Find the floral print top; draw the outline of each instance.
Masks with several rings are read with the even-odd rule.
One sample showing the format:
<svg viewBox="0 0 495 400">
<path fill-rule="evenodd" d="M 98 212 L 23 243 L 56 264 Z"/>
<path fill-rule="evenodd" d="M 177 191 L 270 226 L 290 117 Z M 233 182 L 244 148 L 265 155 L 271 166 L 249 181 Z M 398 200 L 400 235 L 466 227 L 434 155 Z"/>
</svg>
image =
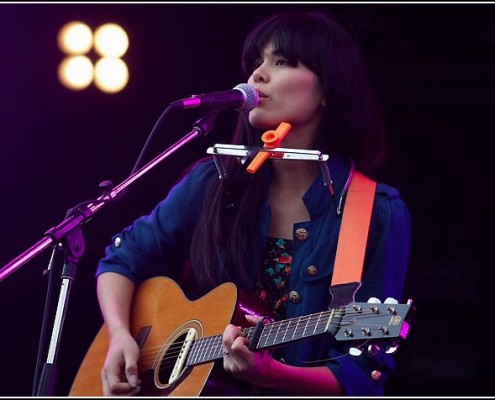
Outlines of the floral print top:
<svg viewBox="0 0 495 400">
<path fill-rule="evenodd" d="M 257 286 L 256 295 L 260 301 L 269 307 L 276 319 L 284 319 L 285 315 L 286 303 L 288 299 L 288 284 L 292 261 L 292 241 L 285 239 L 268 237 L 260 272 L 260 278 Z"/>
</svg>

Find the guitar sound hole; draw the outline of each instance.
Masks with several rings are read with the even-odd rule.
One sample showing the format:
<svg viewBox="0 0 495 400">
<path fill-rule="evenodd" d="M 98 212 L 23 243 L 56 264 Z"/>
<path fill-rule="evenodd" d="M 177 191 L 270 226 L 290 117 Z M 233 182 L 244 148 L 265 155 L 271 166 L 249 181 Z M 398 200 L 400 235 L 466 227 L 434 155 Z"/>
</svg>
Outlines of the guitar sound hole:
<svg viewBox="0 0 495 400">
<path fill-rule="evenodd" d="M 187 335 L 187 332 L 175 338 L 175 339 L 170 345 L 163 356 L 163 357 L 159 366 L 157 377 L 161 385 L 167 385 L 172 383 L 181 375 L 183 368 L 179 366 L 179 358 L 181 355 L 185 357 L 181 352 L 182 345 L 186 339 Z"/>
</svg>

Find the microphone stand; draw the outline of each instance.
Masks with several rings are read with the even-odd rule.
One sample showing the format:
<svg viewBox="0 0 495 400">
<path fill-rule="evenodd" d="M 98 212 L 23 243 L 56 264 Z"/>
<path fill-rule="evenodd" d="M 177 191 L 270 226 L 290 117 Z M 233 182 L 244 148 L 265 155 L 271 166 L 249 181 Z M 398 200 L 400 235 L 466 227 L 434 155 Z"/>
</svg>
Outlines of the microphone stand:
<svg viewBox="0 0 495 400">
<path fill-rule="evenodd" d="M 66 249 L 61 242 L 60 248 L 64 253 L 65 258 L 61 276 L 62 281 L 58 304 L 53 327 L 51 340 L 46 362 L 43 367 L 40 382 L 35 384 L 34 390 L 37 396 L 53 395 L 55 386 L 57 371 L 55 361 L 57 357 L 62 328 L 65 318 L 68 303 L 68 299 L 75 276 L 77 263 L 84 253 L 84 239 L 80 227 L 77 227 L 66 234 Z M 40 338 L 44 338 L 44 331 Z"/>
<path fill-rule="evenodd" d="M 82 203 L 69 211 L 65 219 L 58 225 L 49 229 L 43 238 L 19 255 L 0 270 L 0 282 L 51 245 L 56 243 L 60 244 L 61 240 L 65 239 L 66 245 L 64 249 L 65 255 L 65 260 L 62 273 L 62 283 L 47 359 L 42 371 L 41 382 L 32 390 L 39 396 L 49 396 L 54 394 L 56 368 L 55 363 L 58 353 L 62 329 L 65 318 L 69 295 L 75 276 L 77 264 L 84 251 L 84 240 L 80 226 L 90 219 L 98 211 L 110 202 L 122 196 L 124 191 L 139 178 L 180 148 L 194 139 L 206 135 L 213 127 L 217 113 L 208 113 L 195 122 L 191 131 L 151 161 L 114 188 L 112 182 L 106 181 L 99 186 L 103 189 L 103 194 L 95 200 Z"/>
</svg>

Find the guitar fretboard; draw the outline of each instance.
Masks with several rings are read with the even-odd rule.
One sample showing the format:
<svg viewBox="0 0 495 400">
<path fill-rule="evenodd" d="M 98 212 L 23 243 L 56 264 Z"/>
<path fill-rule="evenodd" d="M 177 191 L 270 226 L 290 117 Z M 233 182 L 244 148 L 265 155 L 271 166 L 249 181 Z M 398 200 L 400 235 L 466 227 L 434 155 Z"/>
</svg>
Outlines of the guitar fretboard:
<svg viewBox="0 0 495 400">
<path fill-rule="evenodd" d="M 274 347 L 279 345 L 296 341 L 305 338 L 322 334 L 328 331 L 329 326 L 336 310 L 331 310 L 281 321 L 278 321 L 264 325 L 256 348 L 260 349 Z M 193 344 L 187 360 L 187 365 L 190 366 L 215 360 L 223 357 L 222 344 L 223 334 L 196 339 Z M 251 340 L 255 331 L 255 327 L 244 328 L 243 331 L 247 338 Z"/>
</svg>

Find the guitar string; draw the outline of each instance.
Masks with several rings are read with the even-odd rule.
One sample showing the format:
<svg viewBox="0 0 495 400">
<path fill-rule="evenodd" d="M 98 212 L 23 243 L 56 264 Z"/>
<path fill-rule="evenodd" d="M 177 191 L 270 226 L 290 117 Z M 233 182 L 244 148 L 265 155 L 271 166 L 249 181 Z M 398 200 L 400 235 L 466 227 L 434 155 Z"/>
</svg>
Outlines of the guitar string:
<svg viewBox="0 0 495 400">
<path fill-rule="evenodd" d="M 286 335 L 288 331 L 290 337 L 290 333 L 294 334 L 297 330 L 307 330 L 315 327 L 319 325 L 326 326 L 329 324 L 336 327 L 340 326 L 347 326 L 346 324 L 325 321 L 323 324 L 321 321 L 312 321 L 312 324 L 308 324 L 307 322 L 315 319 L 319 314 L 312 314 L 312 315 L 294 319 L 281 321 L 277 321 L 266 326 L 260 339 L 260 340 L 273 335 L 272 331 L 277 328 L 279 329 L 285 325 L 290 328 L 285 329 Z M 164 344 L 147 348 L 143 350 L 141 354 L 145 356 L 152 352 L 154 358 L 154 356 L 159 353 L 155 349 L 161 349 Z M 186 341 L 182 342 L 175 342 L 167 349 L 169 350 L 168 354 L 175 354 L 170 352 L 170 350 L 179 349 L 179 350 L 183 348 Z M 348 314 L 344 317 L 351 318 L 357 316 L 365 316 L 368 318 L 371 316 L 381 316 L 374 314 L 369 314 L 357 313 L 356 315 Z M 367 324 L 361 324 L 360 327 L 368 327 L 371 329 L 379 329 L 381 325 Z M 204 342 L 215 336 L 211 336 L 209 337 L 204 337 L 191 340 L 190 341 Z M 249 334 L 254 327 L 248 327 L 250 328 L 245 328 L 244 333 Z M 324 312 L 317 318 L 327 317 L 328 312 Z M 293 322 L 294 328 L 289 326 Z M 267 327 L 270 332 L 266 331 Z M 302 325 L 305 323 L 306 321 L 306 325 Z"/>
<path fill-rule="evenodd" d="M 206 353 L 207 357 L 205 358 L 200 358 L 199 360 L 189 364 L 184 365 L 187 366 L 192 366 L 200 364 L 206 362 L 214 361 L 215 359 L 219 359 L 222 355 L 218 353 L 221 343 L 221 334 L 217 338 L 210 337 L 210 342 L 205 345 L 200 351 L 204 356 Z M 154 370 L 158 371 L 159 374 L 165 370 L 170 370 L 176 365 L 177 357 L 170 356 L 170 353 L 167 353 L 167 356 L 163 357 L 158 366 L 158 368 L 154 367 Z M 213 358 L 211 352 L 213 343 L 213 350 L 217 349 L 217 355 L 213 354 Z M 366 343 L 370 341 L 372 339 L 366 339 Z M 324 334 L 323 330 L 320 334 Z M 158 360 L 154 363 L 157 364 Z M 154 357 L 158 354 L 157 352 Z"/>
<path fill-rule="evenodd" d="M 302 336 L 295 339 L 293 337 L 286 342 L 300 338 L 304 338 L 305 331 L 315 330 L 319 326 L 322 328 L 329 326 L 334 327 L 349 325 L 321 319 L 331 317 L 332 311 L 324 311 L 322 312 L 309 315 L 294 319 L 279 321 L 266 325 L 258 341 L 267 343 L 267 338 L 273 338 L 272 344 L 274 346 L 280 334 L 278 331 L 282 326 L 284 329 L 284 337 L 294 335 L 297 331 L 301 331 Z M 191 343 L 191 348 L 196 345 L 196 352 L 209 356 L 205 359 L 200 359 L 200 363 L 207 361 L 212 361 L 221 357 L 222 334 L 189 340 Z M 186 341 L 181 342 L 174 342 L 166 349 L 165 354 L 160 364 L 160 369 L 167 368 L 169 361 L 173 365 L 183 348 Z M 143 363 L 149 362 L 157 357 L 164 348 L 163 344 L 151 347 L 142 350 L 141 359 Z M 384 317 L 380 314 L 363 312 L 357 312 L 353 309 L 353 313 L 346 314 L 342 316 L 347 318 L 364 317 L 368 319 L 371 317 Z M 381 329 L 381 326 L 373 324 L 360 324 L 361 328 L 368 327 L 371 331 Z M 243 332 L 248 339 L 254 329 L 254 327 L 243 328 Z M 212 350 L 217 350 L 212 358 Z M 318 333 L 316 334 L 325 333 L 326 329 Z M 335 317 L 340 319 L 340 314 Z M 308 336 L 312 336 L 316 333 L 312 333 Z M 291 323 L 295 326 L 290 327 Z M 274 330 L 278 332 L 273 334 Z M 276 344 L 284 343 L 283 341 Z"/>
<path fill-rule="evenodd" d="M 169 358 L 165 357 L 159 365 L 158 368 L 154 367 L 153 370 L 157 372 L 159 376 L 161 373 L 163 376 L 163 371 L 168 370 L 172 370 L 175 366 L 176 362 L 176 358 Z M 207 362 L 213 361 L 217 359 L 221 358 L 221 356 L 217 356 L 216 358 L 211 359 L 211 357 L 205 360 L 201 360 L 198 362 L 190 364 L 185 364 L 185 367 L 193 367 L 200 364 Z M 347 353 L 336 357 L 322 360 L 314 361 L 307 361 L 308 364 L 319 362 L 318 363 L 336 359 L 350 355 Z M 356 348 L 362 348 L 373 339 L 366 339 L 359 344 Z M 182 368 L 177 375 L 180 375 L 186 368 Z"/>
</svg>

